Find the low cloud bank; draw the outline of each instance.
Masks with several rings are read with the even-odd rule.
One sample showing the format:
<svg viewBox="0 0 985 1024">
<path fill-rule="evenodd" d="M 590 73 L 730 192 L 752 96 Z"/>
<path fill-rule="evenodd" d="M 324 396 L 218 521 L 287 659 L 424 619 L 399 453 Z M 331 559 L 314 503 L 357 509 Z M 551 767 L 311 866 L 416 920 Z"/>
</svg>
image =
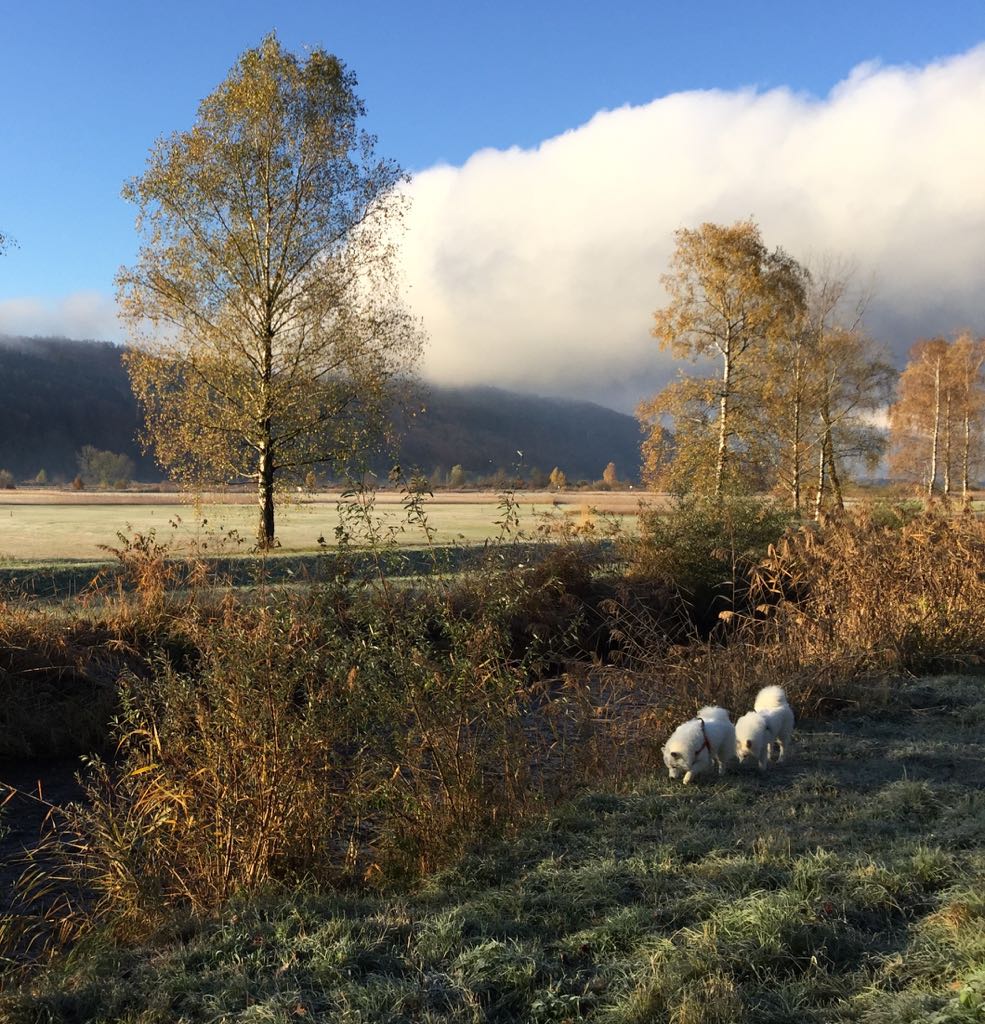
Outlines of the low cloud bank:
<svg viewBox="0 0 985 1024">
<path fill-rule="evenodd" d="M 692 92 L 670 95 L 649 104 L 598 113 L 590 122 L 529 150 L 479 151 L 459 169 L 441 165 L 418 174 L 411 187 L 414 202 L 403 246 L 410 300 L 431 334 L 425 373 L 439 382 L 492 383 L 514 388 L 584 397 L 626 409 L 667 381 L 674 367 L 648 335 L 651 313 L 665 298 L 658 279 L 666 268 L 676 227 L 754 216 L 769 245 L 781 245 L 803 261 L 830 254 L 851 260 L 874 291 L 868 318 L 869 329 L 900 358 L 916 337 L 965 326 L 985 333 L 985 188 L 981 179 L 985 160 L 985 46 L 922 68 L 861 66 L 821 100 L 784 89 Z"/>
<path fill-rule="evenodd" d="M 123 341 L 123 333 L 116 316 L 116 305 L 113 298 L 97 292 L 77 292 L 63 297 L 48 299 L 31 297 L 0 300 L 0 335 L 19 336 L 61 337 L 115 341 Z"/>
</svg>

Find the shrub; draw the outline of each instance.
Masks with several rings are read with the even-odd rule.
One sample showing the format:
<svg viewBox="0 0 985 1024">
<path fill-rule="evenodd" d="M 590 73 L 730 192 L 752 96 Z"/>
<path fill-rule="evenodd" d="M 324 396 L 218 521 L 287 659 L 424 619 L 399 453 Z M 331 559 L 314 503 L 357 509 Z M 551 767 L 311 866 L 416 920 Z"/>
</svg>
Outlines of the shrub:
<svg viewBox="0 0 985 1024">
<path fill-rule="evenodd" d="M 15 478 L 12 472 L 5 469 L 0 469 L 0 489 L 6 489 L 11 490 L 16 488 Z"/>
<path fill-rule="evenodd" d="M 567 481 L 566 474 L 558 467 L 554 467 L 549 476 L 549 482 L 551 489 L 559 491 L 564 490 L 567 485 Z"/>
<path fill-rule="evenodd" d="M 627 542 L 628 573 L 631 579 L 650 581 L 675 591 L 680 596 L 692 624 L 704 633 L 717 621 L 721 612 L 745 609 L 752 569 L 766 554 L 771 544 L 778 541 L 793 519 L 790 511 L 769 501 L 746 497 L 728 497 L 718 500 L 709 497 L 690 495 L 677 500 L 669 512 L 646 510 L 640 513 L 638 535 Z"/>
<path fill-rule="evenodd" d="M 100 450 L 91 445 L 85 445 L 77 454 L 80 475 L 91 482 L 103 487 L 125 488 L 132 478 L 134 470 L 133 460 L 124 454 Z"/>
<path fill-rule="evenodd" d="M 108 740 L 109 722 L 117 707 L 116 676 L 135 659 L 128 639 L 109 626 L 77 619 L 65 621 L 54 615 L 32 613 L 18 607 L 0 604 L 0 758 L 51 758 L 99 748 Z"/>
<path fill-rule="evenodd" d="M 165 662 L 149 681 L 130 674 L 122 683 L 122 711 L 115 728 L 119 754 L 115 770 L 95 760 L 87 782 L 88 803 L 70 809 L 67 825 L 72 836 L 67 851 L 70 863 L 96 897 L 91 916 L 110 918 L 119 932 L 141 927 L 165 906 L 211 907 L 238 890 L 253 890 L 276 877 L 303 872 L 345 855 L 338 823 L 347 788 L 332 754 L 340 723 L 330 695 L 338 680 L 321 674 L 317 646 L 301 624 L 277 610 L 232 618 L 209 627 L 198 638 L 202 663 L 194 673 L 180 672 Z"/>
<path fill-rule="evenodd" d="M 112 767 L 95 760 L 89 773 L 86 803 L 69 810 L 60 828 L 62 855 L 79 885 L 96 897 L 80 924 L 104 920 L 119 934 L 142 933 L 168 909 L 214 909 L 236 892 L 255 892 L 273 882 L 364 881 L 427 871 L 447 861 L 490 829 L 501 830 L 540 804 L 545 793 L 560 793 L 609 762 L 592 739 L 598 696 L 586 682 L 573 679 L 552 693 L 537 684 L 541 670 L 571 638 L 582 592 L 591 584 L 592 562 L 563 547 L 549 564 L 531 566 L 510 561 L 510 544 L 490 550 L 489 559 L 474 575 L 448 580 L 439 574 L 403 588 L 386 576 L 388 540 L 372 517 L 371 501 L 342 529 L 336 574 L 328 583 L 298 598 L 273 597 L 245 607 L 229 599 L 209 613 L 183 608 L 195 655 L 180 665 L 160 654 L 147 676 L 128 673 L 121 682 L 121 712 L 111 736 L 118 754 Z M 137 589 L 141 609 L 159 619 L 170 580 L 155 537 L 122 537 L 117 554 Z M 360 519 L 380 571 L 374 576 L 354 569 L 347 550 Z M 411 492 L 407 499 L 411 517 L 422 499 Z"/>
</svg>

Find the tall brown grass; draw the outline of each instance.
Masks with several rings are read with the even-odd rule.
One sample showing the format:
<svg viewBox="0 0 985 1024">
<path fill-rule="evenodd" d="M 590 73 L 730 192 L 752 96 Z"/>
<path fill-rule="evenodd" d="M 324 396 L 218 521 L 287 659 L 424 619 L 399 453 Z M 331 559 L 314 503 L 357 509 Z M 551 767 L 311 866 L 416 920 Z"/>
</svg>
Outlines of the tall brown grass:
<svg viewBox="0 0 985 1024">
<path fill-rule="evenodd" d="M 978 665 L 985 654 L 985 523 L 971 514 L 951 515 L 941 509 L 897 517 L 876 516 L 871 508 L 865 507 L 829 520 L 821 530 L 806 528 L 790 533 L 773 547 L 757 570 L 754 588 L 760 611 L 771 619 L 770 641 L 795 649 L 806 662 L 820 662 L 849 658 L 866 670 L 922 672 Z"/>
<path fill-rule="evenodd" d="M 816 525 L 790 526 L 769 543 L 760 523 L 774 529 L 780 521 L 744 517 L 756 529 L 743 531 L 766 549 L 754 560 L 745 546 L 733 544 L 734 518 L 727 518 L 717 539 L 706 511 L 634 541 L 630 576 L 605 603 L 614 642 L 613 657 L 630 671 L 659 680 L 660 708 L 649 712 L 662 730 L 710 699 L 741 714 L 761 685 L 784 684 L 802 713 L 813 714 L 831 707 L 889 697 L 893 675 L 977 667 L 985 658 L 985 523 L 970 514 L 952 515 L 945 508 L 927 511 L 864 506 Z M 641 573 L 640 565 L 671 566 L 690 552 L 684 593 L 669 572 Z M 682 550 L 667 550 L 668 538 L 682 538 Z M 718 622 L 702 632 L 701 622 Z M 648 542 L 658 549 L 648 556 Z"/>
</svg>

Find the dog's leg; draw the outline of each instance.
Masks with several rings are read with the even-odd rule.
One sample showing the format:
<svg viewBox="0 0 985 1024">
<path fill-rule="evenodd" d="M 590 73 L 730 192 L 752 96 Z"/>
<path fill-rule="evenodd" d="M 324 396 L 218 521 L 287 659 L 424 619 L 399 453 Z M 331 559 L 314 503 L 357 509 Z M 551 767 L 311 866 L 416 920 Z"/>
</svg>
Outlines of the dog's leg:
<svg viewBox="0 0 985 1024">
<path fill-rule="evenodd" d="M 691 781 L 694 775 L 693 771 L 690 770 L 684 775 L 683 782 L 684 785 L 688 785 Z"/>
<path fill-rule="evenodd" d="M 770 747 L 768 743 L 762 749 L 759 757 L 758 766 L 760 772 L 764 772 L 767 770 L 767 766 L 769 759 L 769 753 Z"/>
</svg>

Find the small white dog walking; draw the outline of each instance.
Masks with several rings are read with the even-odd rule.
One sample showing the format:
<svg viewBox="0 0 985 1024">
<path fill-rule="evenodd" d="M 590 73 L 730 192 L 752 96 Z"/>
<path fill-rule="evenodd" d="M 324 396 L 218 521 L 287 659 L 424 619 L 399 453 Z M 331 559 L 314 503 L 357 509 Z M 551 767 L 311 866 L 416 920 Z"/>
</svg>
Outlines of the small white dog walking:
<svg viewBox="0 0 985 1024">
<path fill-rule="evenodd" d="M 743 715 L 735 724 L 736 752 L 740 762 L 753 758 L 757 760 L 760 770 L 765 772 L 774 747 L 777 753 L 776 760 L 778 764 L 783 761 L 791 742 L 794 726 L 794 716 L 782 687 L 773 685 L 763 688 L 757 695 L 754 705 L 754 710 Z"/>
<path fill-rule="evenodd" d="M 687 786 L 696 775 L 709 769 L 713 763 L 717 763 L 719 774 L 724 774 L 726 764 L 734 755 L 736 745 L 735 730 L 725 709 L 716 706 L 700 708 L 697 717 L 680 725 L 669 738 L 663 749 L 663 758 L 671 779 L 683 778 L 683 783 Z"/>
</svg>

